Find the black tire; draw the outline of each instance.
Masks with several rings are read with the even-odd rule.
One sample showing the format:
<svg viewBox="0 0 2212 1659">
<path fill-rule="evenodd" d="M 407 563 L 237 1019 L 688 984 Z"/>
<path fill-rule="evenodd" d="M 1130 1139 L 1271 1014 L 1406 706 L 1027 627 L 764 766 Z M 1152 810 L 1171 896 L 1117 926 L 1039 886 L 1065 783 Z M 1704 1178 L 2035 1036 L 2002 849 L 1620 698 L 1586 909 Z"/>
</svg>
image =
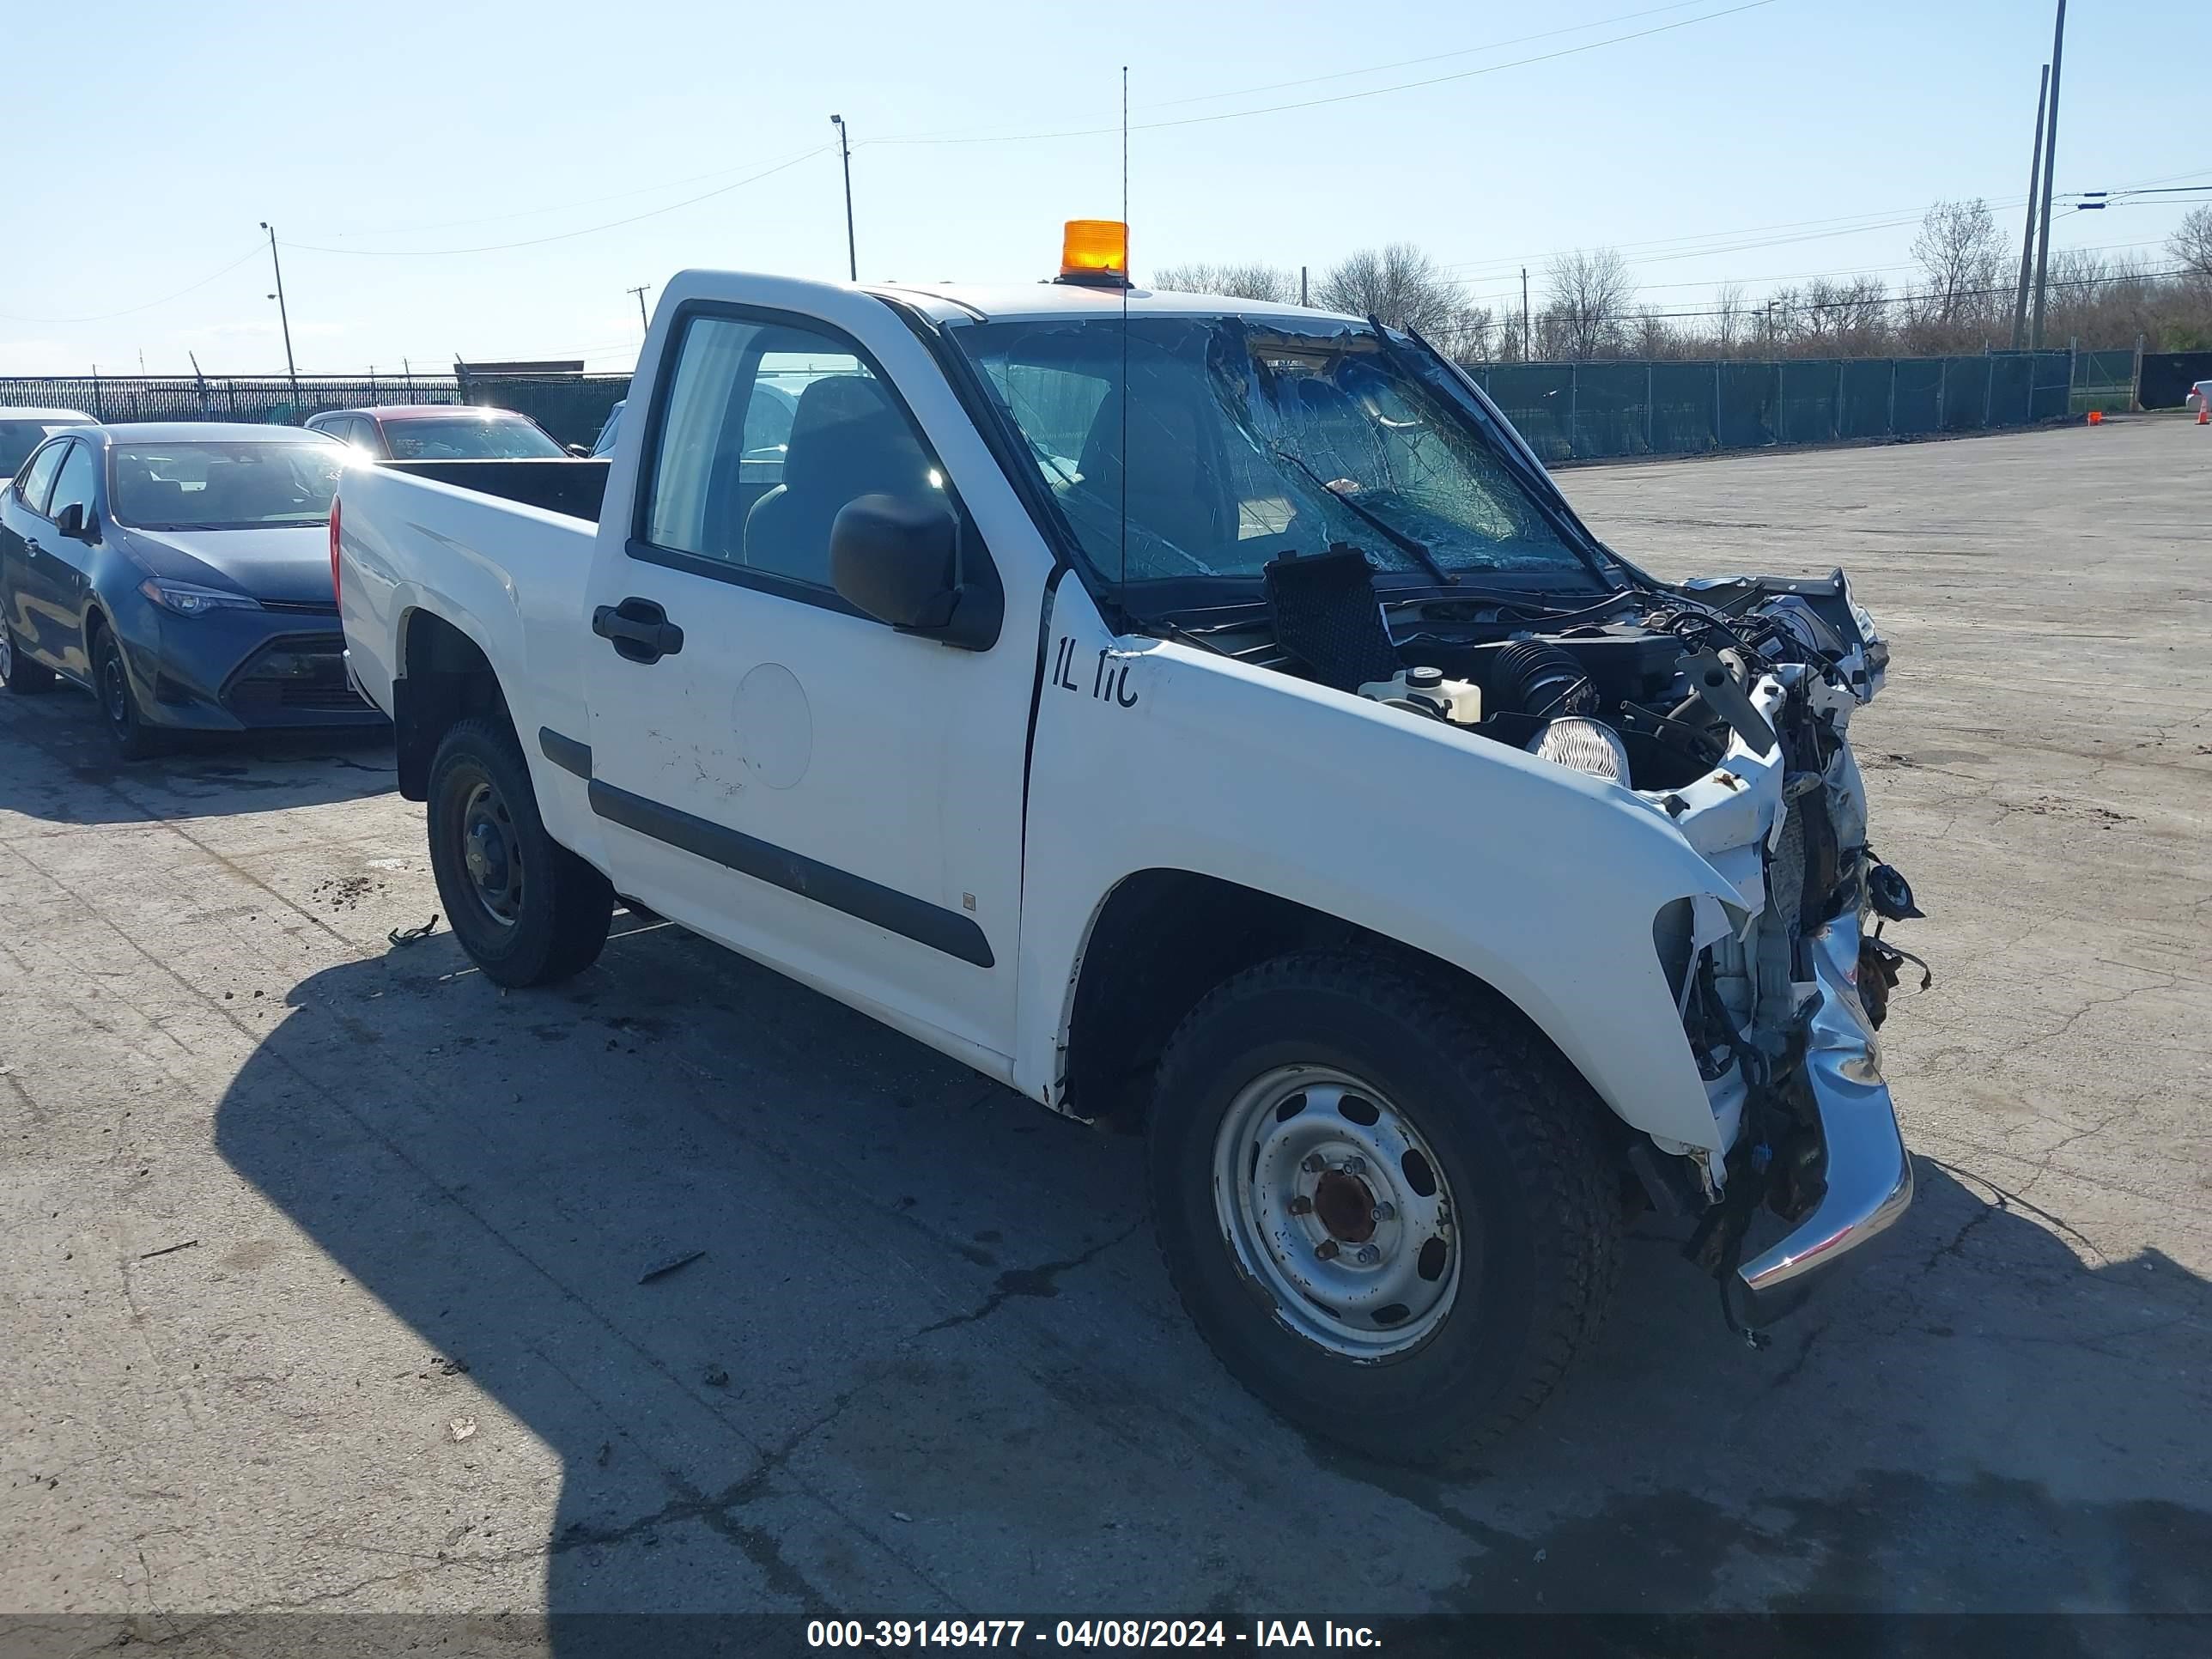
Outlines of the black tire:
<svg viewBox="0 0 2212 1659">
<path fill-rule="evenodd" d="M 102 626 L 95 633 L 93 651 L 93 688 L 100 709 L 102 722 L 120 757 L 126 761 L 138 761 L 158 756 L 169 746 L 165 732 L 146 722 L 118 641 L 112 629 Z"/>
<path fill-rule="evenodd" d="M 1272 1409 L 1310 1431 L 1385 1462 L 1460 1467 L 1535 1411 L 1602 1321 L 1618 1268 L 1620 1208 L 1597 1131 L 1598 1101 L 1574 1071 L 1514 1014 L 1396 962 L 1332 951 L 1279 957 L 1242 973 L 1211 994 L 1185 1019 L 1164 1054 L 1147 1139 L 1148 1184 L 1160 1250 L 1187 1311 L 1229 1373 Z M 1216 1138 L 1247 1086 L 1286 1066 L 1325 1066 L 1370 1083 L 1441 1163 L 1457 1254 L 1455 1289 L 1416 1346 L 1381 1358 L 1351 1358 L 1285 1322 L 1286 1295 L 1241 1261 L 1216 1200 Z"/>
<path fill-rule="evenodd" d="M 0 621 L 0 681 L 8 690 L 17 695 L 38 695 L 51 690 L 57 678 L 52 668 L 29 657 L 10 624 Z"/>
<path fill-rule="evenodd" d="M 596 961 L 607 938 L 614 902 L 612 889 L 599 871 L 550 838 L 544 826 L 524 757 L 505 726 L 468 719 L 447 732 L 434 757 L 428 782 L 427 820 L 431 864 L 449 925 L 467 954 L 488 978 L 503 986 L 520 988 L 555 982 L 572 976 Z M 481 869 L 472 871 L 469 855 L 472 837 L 477 840 Z"/>
</svg>

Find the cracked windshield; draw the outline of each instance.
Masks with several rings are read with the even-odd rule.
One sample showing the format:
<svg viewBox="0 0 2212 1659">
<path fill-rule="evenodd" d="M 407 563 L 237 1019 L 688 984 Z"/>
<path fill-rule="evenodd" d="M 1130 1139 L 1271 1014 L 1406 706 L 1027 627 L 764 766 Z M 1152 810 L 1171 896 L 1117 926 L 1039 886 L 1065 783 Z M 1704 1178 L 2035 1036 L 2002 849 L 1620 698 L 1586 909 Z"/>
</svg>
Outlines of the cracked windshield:
<svg viewBox="0 0 2212 1659">
<path fill-rule="evenodd" d="M 1316 554 L 1339 542 L 1362 547 L 1379 570 L 1438 575 L 1462 571 L 1557 572 L 1589 581 L 1588 568 L 1531 501 L 1454 394 L 1428 382 L 1411 349 L 1393 351 L 1370 330 L 1340 325 L 1306 330 L 1277 319 L 1199 316 L 975 325 L 952 331 L 1004 401 L 1091 564 L 1111 580 L 1254 576 L 1281 553 Z M 1121 523 L 1124 447 L 1127 458 L 1126 569 Z"/>
</svg>

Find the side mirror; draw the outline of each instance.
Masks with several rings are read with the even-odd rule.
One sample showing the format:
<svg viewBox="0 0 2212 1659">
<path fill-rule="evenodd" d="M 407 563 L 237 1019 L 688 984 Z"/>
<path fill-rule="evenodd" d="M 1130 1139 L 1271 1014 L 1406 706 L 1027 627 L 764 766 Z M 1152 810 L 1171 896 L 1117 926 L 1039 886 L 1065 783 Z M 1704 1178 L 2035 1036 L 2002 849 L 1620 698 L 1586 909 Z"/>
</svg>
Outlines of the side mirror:
<svg viewBox="0 0 2212 1659">
<path fill-rule="evenodd" d="M 72 502 L 61 508 L 55 520 L 57 531 L 62 536 L 89 543 L 96 539 L 96 532 L 84 504 Z"/>
<path fill-rule="evenodd" d="M 997 638 L 1000 607 L 976 603 L 986 597 L 962 585 L 957 559 L 959 526 L 954 513 L 940 500 L 871 493 L 847 503 L 832 523 L 829 544 L 831 579 L 836 592 L 863 612 L 903 631 L 926 634 L 968 649 L 984 649 Z"/>
</svg>

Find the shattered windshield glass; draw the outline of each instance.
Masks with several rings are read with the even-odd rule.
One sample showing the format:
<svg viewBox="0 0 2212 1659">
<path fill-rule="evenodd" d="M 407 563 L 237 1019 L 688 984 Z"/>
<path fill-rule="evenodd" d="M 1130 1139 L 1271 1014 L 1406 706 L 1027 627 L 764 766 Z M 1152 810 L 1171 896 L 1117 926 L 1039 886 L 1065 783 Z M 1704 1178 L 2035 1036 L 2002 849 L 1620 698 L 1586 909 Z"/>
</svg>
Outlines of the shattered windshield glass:
<svg viewBox="0 0 2212 1659">
<path fill-rule="evenodd" d="M 1318 553 L 1340 542 L 1364 548 L 1378 571 L 1423 574 L 1535 572 L 1592 583 L 1590 568 L 1537 504 L 1443 373 L 1364 327 L 1331 319 L 1194 316 L 1058 319 L 975 325 L 950 330 L 999 395 L 1091 565 L 1109 581 L 1255 576 L 1279 555 Z M 1121 535 L 1125 453 L 1127 537 Z"/>
</svg>

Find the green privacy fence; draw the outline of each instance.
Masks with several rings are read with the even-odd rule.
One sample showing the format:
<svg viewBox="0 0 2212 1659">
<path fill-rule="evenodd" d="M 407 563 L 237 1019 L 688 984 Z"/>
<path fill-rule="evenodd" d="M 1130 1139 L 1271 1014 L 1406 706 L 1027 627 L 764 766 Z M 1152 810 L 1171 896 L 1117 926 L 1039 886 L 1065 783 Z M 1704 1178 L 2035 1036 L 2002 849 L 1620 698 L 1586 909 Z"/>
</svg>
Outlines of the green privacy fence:
<svg viewBox="0 0 2212 1659">
<path fill-rule="evenodd" d="M 625 398 L 631 377 L 625 374 L 465 374 L 460 381 L 463 402 L 514 410 L 529 416 L 553 436 L 565 444 L 592 444 L 616 402 Z"/>
<path fill-rule="evenodd" d="M 1547 462 L 1925 435 L 2009 427 L 2134 407 L 2137 361 L 2134 351 L 2058 351 L 1947 357 L 1703 362 L 1641 361 L 1465 366 Z M 561 441 L 588 444 L 630 383 L 627 374 L 301 376 L 0 378 L 0 405 L 79 408 L 103 421 L 234 421 L 295 424 L 323 410 L 405 402 L 489 404 L 527 413 Z"/>
<path fill-rule="evenodd" d="M 1470 364 L 1466 367 L 1545 460 L 1560 461 L 1956 433 L 2066 418 L 2075 404 L 2080 364 L 2106 374 L 2115 358 L 2126 365 L 2119 383 L 2122 408 L 2132 386 L 2134 354 L 2043 351 L 1925 358 L 1805 359 L 1775 362 L 1599 362 L 1554 364 Z"/>
</svg>

